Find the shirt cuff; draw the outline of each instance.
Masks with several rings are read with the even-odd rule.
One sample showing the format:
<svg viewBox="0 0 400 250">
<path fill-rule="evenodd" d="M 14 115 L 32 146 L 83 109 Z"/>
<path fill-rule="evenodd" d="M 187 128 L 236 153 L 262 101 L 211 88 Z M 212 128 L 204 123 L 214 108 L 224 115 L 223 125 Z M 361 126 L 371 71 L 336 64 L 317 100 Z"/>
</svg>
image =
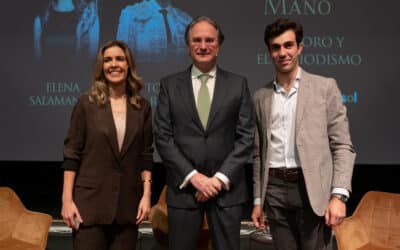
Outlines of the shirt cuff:
<svg viewBox="0 0 400 250">
<path fill-rule="evenodd" d="M 216 172 L 216 174 L 214 176 L 220 180 L 221 181 L 222 181 L 224 188 L 225 189 L 228 191 L 229 191 L 230 185 L 230 181 L 228 177 L 220 172 Z"/>
<path fill-rule="evenodd" d="M 255 198 L 254 201 L 254 203 L 252 204 L 257 205 L 261 205 L 261 198 Z"/>
<path fill-rule="evenodd" d="M 179 189 L 181 189 L 185 188 L 188 184 L 191 178 L 197 173 L 198 173 L 197 170 L 192 170 L 185 178 L 181 185 L 180 184 Z"/>
<path fill-rule="evenodd" d="M 335 194 L 340 194 L 344 195 L 349 198 L 350 196 L 350 194 L 348 190 L 343 188 L 333 188 L 332 192 L 330 193 Z"/>
</svg>

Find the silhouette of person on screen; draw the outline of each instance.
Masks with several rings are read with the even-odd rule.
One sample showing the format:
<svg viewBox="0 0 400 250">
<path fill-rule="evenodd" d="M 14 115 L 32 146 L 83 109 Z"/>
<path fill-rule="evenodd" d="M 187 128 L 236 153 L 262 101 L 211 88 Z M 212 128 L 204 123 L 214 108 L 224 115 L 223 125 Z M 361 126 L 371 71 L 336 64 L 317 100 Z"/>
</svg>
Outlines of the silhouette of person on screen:
<svg viewBox="0 0 400 250">
<path fill-rule="evenodd" d="M 33 26 L 34 46 L 34 54 L 36 59 L 48 58 L 57 55 L 58 58 L 62 57 L 64 59 L 75 55 L 84 56 L 88 58 L 94 58 L 97 52 L 99 40 L 99 19 L 97 11 L 97 1 L 73 0 L 50 0 L 42 12 L 35 17 Z"/>
<path fill-rule="evenodd" d="M 186 26 L 191 22 L 192 17 L 185 12 L 174 7 L 170 0 L 145 0 L 126 7 L 121 12 L 117 34 L 117 39 L 126 42 L 133 51 L 139 63 L 140 62 L 164 62 L 170 59 L 185 58 L 187 53 L 184 35 Z"/>
</svg>

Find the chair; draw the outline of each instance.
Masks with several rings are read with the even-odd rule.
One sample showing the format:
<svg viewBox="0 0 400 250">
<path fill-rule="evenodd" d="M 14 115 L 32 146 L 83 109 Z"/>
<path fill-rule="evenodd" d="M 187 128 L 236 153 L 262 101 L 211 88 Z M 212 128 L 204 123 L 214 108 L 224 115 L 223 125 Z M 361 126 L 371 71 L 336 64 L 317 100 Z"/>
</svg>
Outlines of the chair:
<svg viewBox="0 0 400 250">
<path fill-rule="evenodd" d="M 165 186 L 162 191 L 159 198 L 157 204 L 152 207 L 150 213 L 150 219 L 152 227 L 154 237 L 157 241 L 162 247 L 168 247 L 168 215 L 166 201 L 165 202 L 166 197 L 167 187 Z M 198 243 L 198 250 L 204 250 L 211 249 L 211 246 L 209 238 L 208 225 L 206 217 L 204 217 L 203 226 L 200 233 Z"/>
<path fill-rule="evenodd" d="M 340 225 L 333 227 L 336 237 L 339 250 L 389 250 L 400 249 L 400 194 L 388 193 L 384 192 L 370 191 L 365 194 L 351 217 L 345 218 Z"/>
<path fill-rule="evenodd" d="M 30 211 L 26 209 L 14 191 L 7 187 L 0 187 L 0 250 L 44 250 L 47 244 L 48 232 L 52 221 L 52 217 L 46 214 Z"/>
</svg>

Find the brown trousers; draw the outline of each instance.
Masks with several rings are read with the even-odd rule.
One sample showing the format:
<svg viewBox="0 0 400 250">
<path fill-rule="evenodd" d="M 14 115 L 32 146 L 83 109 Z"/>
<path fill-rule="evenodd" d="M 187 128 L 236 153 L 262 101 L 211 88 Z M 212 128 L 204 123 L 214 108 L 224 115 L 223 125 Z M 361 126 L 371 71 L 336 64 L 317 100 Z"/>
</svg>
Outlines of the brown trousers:
<svg viewBox="0 0 400 250">
<path fill-rule="evenodd" d="M 136 245 L 138 233 L 138 225 L 119 225 L 114 223 L 110 225 L 99 225 L 87 226 L 81 225 L 79 230 L 73 232 L 73 249 L 76 250 L 136 250 Z"/>
</svg>

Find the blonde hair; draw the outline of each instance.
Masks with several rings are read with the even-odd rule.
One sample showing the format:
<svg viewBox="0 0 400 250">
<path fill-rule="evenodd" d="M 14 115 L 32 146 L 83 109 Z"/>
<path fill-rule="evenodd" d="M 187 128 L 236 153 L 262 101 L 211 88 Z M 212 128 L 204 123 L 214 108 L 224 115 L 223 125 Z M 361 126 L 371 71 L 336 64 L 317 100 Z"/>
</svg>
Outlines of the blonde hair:
<svg viewBox="0 0 400 250">
<path fill-rule="evenodd" d="M 129 102 L 137 108 L 141 108 L 141 102 L 142 98 L 139 94 L 142 88 L 143 84 L 141 78 L 137 75 L 136 70 L 136 65 L 131 51 L 125 43 L 121 41 L 114 40 L 107 43 L 100 49 L 98 53 L 93 75 L 92 85 L 89 92 L 89 100 L 95 103 L 100 106 L 105 104 L 109 98 L 109 89 L 104 75 L 103 66 L 103 58 L 105 50 L 111 47 L 117 47 L 121 48 L 124 52 L 129 67 L 126 82 L 126 94 L 128 98 Z"/>
</svg>

